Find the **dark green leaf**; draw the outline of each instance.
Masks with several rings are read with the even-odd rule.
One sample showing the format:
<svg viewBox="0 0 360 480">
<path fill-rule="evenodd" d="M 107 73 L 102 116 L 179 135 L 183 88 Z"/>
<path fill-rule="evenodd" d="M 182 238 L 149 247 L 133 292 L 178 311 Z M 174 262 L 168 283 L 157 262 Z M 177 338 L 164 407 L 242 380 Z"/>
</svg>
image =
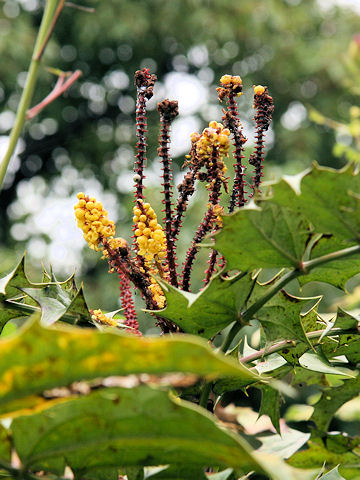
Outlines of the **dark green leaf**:
<svg viewBox="0 0 360 480">
<path fill-rule="evenodd" d="M 1 462 L 10 463 L 11 457 L 11 445 L 9 433 L 0 423 L 0 460 Z"/>
<path fill-rule="evenodd" d="M 223 277 L 219 273 L 210 283 L 206 288 L 196 294 L 182 291 L 166 283 L 160 281 L 167 300 L 167 305 L 165 309 L 157 313 L 160 317 L 169 319 L 178 325 L 187 333 L 191 333 L 199 335 L 206 338 L 210 338 L 216 334 L 221 330 L 236 320 L 238 320 L 254 284 L 255 280 L 249 275 L 238 274 L 230 278 Z"/>
<path fill-rule="evenodd" d="M 317 233 L 333 234 L 338 238 L 349 242 L 348 246 L 360 239 L 360 174 L 354 174 L 353 167 L 350 164 L 341 171 L 315 165 L 312 170 L 303 176 L 300 187 L 301 195 L 297 194 L 285 179 L 274 187 L 274 202 L 282 206 L 290 205 L 297 213 L 305 216 L 313 225 Z"/>
<path fill-rule="evenodd" d="M 259 417 L 262 415 L 267 415 L 269 416 L 274 427 L 280 435 L 280 393 L 276 390 L 268 386 L 264 385 L 261 388 L 262 395 L 260 408 L 259 413 Z"/>
<path fill-rule="evenodd" d="M 253 458 L 245 441 L 226 432 L 217 426 L 205 410 L 183 401 L 170 399 L 167 393 L 142 386 L 131 389 L 114 388 L 102 390 L 95 393 L 59 404 L 34 415 L 16 418 L 12 424 L 12 430 L 15 448 L 24 466 L 29 469 L 51 471 L 57 474 L 67 463 L 73 470 L 90 470 L 99 467 L 153 465 L 165 464 L 231 467 L 239 469 L 246 473 L 250 470 L 262 471 L 261 464 Z"/>
<path fill-rule="evenodd" d="M 310 234 L 309 223 L 300 215 L 295 215 L 290 209 L 269 203 L 264 203 L 261 209 L 255 209 L 245 208 L 230 216 L 224 217 L 224 226 L 215 236 L 215 248 L 225 256 L 227 263 L 227 268 L 231 270 L 236 269 L 243 271 L 259 268 L 266 268 L 298 266 L 302 259 Z"/>
<path fill-rule="evenodd" d="M 334 388 L 328 388 L 324 390 L 319 401 L 315 405 L 313 414 L 311 418 L 316 424 L 320 431 L 327 431 L 330 424 L 331 420 L 338 409 L 345 403 L 358 395 L 360 388 L 360 375 L 356 378 L 343 381 L 345 382 L 341 386 Z"/>
</svg>

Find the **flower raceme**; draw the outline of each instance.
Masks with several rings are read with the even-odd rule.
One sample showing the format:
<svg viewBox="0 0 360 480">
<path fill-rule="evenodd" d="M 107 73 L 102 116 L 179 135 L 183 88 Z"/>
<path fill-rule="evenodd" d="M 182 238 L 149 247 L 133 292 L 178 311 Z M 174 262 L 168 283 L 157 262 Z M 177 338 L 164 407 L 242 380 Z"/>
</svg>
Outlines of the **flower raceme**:
<svg viewBox="0 0 360 480">
<path fill-rule="evenodd" d="M 174 190 L 171 151 L 171 123 L 178 113 L 178 101 L 165 99 L 156 106 L 160 117 L 160 126 L 158 154 L 162 167 L 162 194 L 165 214 L 161 225 L 153 208 L 145 199 L 144 171 L 147 160 L 147 129 L 146 104 L 153 94 L 156 77 L 145 69 L 135 72 L 135 84 L 137 88 L 136 121 L 137 152 L 134 165 L 135 199 L 133 211 L 133 244 L 129 245 L 124 239 L 115 237 L 115 225 L 109 218 L 101 203 L 79 192 L 74 214 L 90 248 L 102 251 L 109 264 L 109 271 L 118 273 L 119 277 L 121 302 L 128 325 L 136 329 L 137 321 L 131 294 L 131 284 L 139 290 L 148 310 L 156 311 L 166 306 L 166 298 L 160 284 L 155 280 L 157 276 L 186 291 L 190 291 L 192 267 L 201 242 L 206 235 L 212 235 L 221 227 L 224 208 L 221 196 L 224 191 L 230 194 L 229 213 L 244 206 L 248 200 L 260 191 L 264 156 L 264 136 L 270 125 L 273 109 L 273 101 L 266 86 L 259 85 L 253 86 L 256 132 L 254 151 L 248 159 L 248 164 L 253 166 L 253 181 L 250 187 L 253 192 L 247 193 L 247 178 L 244 145 L 247 140 L 238 113 L 237 100 L 243 93 L 243 83 L 241 77 L 236 75 L 223 75 L 220 80 L 220 85 L 217 89 L 219 100 L 225 103 L 221 123 L 214 120 L 201 132 L 191 134 L 191 148 L 183 167 L 188 169 L 181 184 L 177 187 L 178 191 L 177 199 L 173 204 Z M 204 216 L 196 231 L 185 257 L 180 275 L 178 270 L 176 246 L 183 218 L 198 181 L 205 183 L 208 194 Z M 205 272 L 205 285 L 209 282 L 213 274 L 224 266 L 224 260 L 215 250 L 210 253 L 209 267 Z M 230 155 L 230 143 L 233 143 L 234 175 L 230 193 L 225 159 Z M 158 324 L 164 333 L 180 331 L 178 326 L 157 316 Z"/>
</svg>

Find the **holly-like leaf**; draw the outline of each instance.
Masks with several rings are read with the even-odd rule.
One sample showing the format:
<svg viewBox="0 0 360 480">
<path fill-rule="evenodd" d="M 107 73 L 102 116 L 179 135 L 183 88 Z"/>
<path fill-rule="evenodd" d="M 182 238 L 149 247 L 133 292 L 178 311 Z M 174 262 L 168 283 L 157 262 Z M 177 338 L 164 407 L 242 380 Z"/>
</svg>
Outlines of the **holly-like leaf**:
<svg viewBox="0 0 360 480">
<path fill-rule="evenodd" d="M 355 173 L 353 166 L 349 165 L 342 170 L 335 170 L 315 164 L 313 168 L 302 177 L 300 186 L 301 194 L 293 189 L 286 179 L 273 186 L 274 196 L 272 201 L 281 206 L 290 206 L 298 215 L 304 215 L 313 225 L 317 233 L 331 234 L 348 242 L 348 246 L 360 241 L 360 175 Z"/>
<path fill-rule="evenodd" d="M 75 381 L 115 375 L 126 375 L 134 373 L 149 373 L 158 374 L 174 372 L 191 373 L 213 379 L 222 375 L 242 378 L 245 384 L 261 378 L 245 367 L 219 353 L 215 353 L 204 341 L 195 337 L 182 335 L 171 337 L 150 337 L 144 338 L 131 335 L 120 335 L 118 331 L 100 332 L 95 329 L 89 329 L 60 325 L 55 329 L 44 328 L 35 321 L 21 329 L 14 335 L 0 339 L 0 404 L 29 395 L 41 392 L 46 389 L 67 385 Z"/>
<path fill-rule="evenodd" d="M 316 308 L 322 297 L 316 297 L 302 298 L 291 295 L 282 290 L 269 300 L 254 316 L 260 321 L 265 332 L 266 338 L 268 344 L 281 340 L 286 339 L 296 340 L 302 342 L 311 349 L 311 344 L 306 336 L 302 318 L 306 316 L 300 314 L 307 303 L 312 302 L 312 305 L 306 313 L 308 313 Z M 260 296 L 265 294 L 267 289 L 263 287 L 258 287 L 250 301 L 254 301 Z M 288 362 L 289 360 L 286 356 Z"/>
<path fill-rule="evenodd" d="M 167 303 L 166 308 L 156 313 L 162 318 L 166 318 L 177 324 L 181 329 L 187 333 L 192 333 L 207 338 L 211 338 L 221 330 L 230 324 L 239 319 L 255 282 L 251 275 L 238 274 L 230 278 L 224 277 L 220 273 L 212 280 L 208 286 L 198 293 L 191 293 L 182 291 L 160 280 L 159 281 L 166 297 Z"/>
<path fill-rule="evenodd" d="M 74 295 L 74 291 L 69 292 L 67 288 L 64 289 L 62 284 L 56 283 L 52 283 L 39 288 L 21 288 L 22 291 L 38 303 L 41 309 L 41 320 L 44 325 L 50 325 L 61 319 L 66 314 L 72 315 L 73 319 L 64 319 L 71 323 L 86 323 L 91 322 L 91 318 L 84 296 L 83 290 L 82 286 Z"/>
<path fill-rule="evenodd" d="M 228 269 L 246 271 L 257 268 L 296 267 L 301 263 L 307 242 L 310 236 L 309 222 L 300 215 L 294 215 L 294 212 L 285 206 L 279 206 L 268 202 L 264 202 L 261 209 L 244 208 L 230 216 L 225 216 L 223 220 L 223 227 L 215 236 L 215 248 L 223 254 L 226 259 Z"/>
<path fill-rule="evenodd" d="M 261 398 L 261 403 L 259 413 L 259 417 L 263 415 L 268 415 L 276 431 L 280 434 L 280 392 L 268 386 L 264 385 L 261 388 L 262 397 Z"/>
<path fill-rule="evenodd" d="M 74 471 L 82 471 L 82 476 L 86 476 L 86 471 L 101 467 L 153 465 L 181 465 L 233 467 L 246 473 L 250 470 L 263 471 L 261 463 L 253 458 L 250 448 L 242 438 L 231 434 L 218 427 L 211 417 L 205 410 L 178 399 L 170 399 L 168 393 L 152 389 L 146 386 L 140 386 L 132 389 L 113 388 L 100 391 L 56 405 L 37 414 L 16 418 L 11 425 L 14 445 L 23 465 L 27 469 L 50 471 L 57 474 L 62 471 L 67 463 Z"/>
<path fill-rule="evenodd" d="M 339 367 L 335 367 L 328 361 L 326 357 L 323 353 L 320 347 L 316 347 L 316 352 L 312 351 L 306 352 L 299 358 L 299 363 L 303 368 L 307 369 L 321 373 L 346 376 L 353 378 L 357 375 L 347 368 Z"/>
<path fill-rule="evenodd" d="M 295 467 L 303 469 L 312 468 L 316 467 L 321 468 L 325 463 L 328 468 L 332 468 L 340 465 L 340 471 L 342 471 L 343 469 L 342 465 L 344 465 L 344 473 L 345 475 L 345 467 L 350 476 L 345 476 L 348 480 L 352 478 L 356 479 L 359 472 L 358 467 L 359 463 L 359 459 L 358 455 L 350 451 L 346 452 L 342 451 L 334 452 L 336 451 L 331 451 L 326 448 L 322 439 L 316 439 L 312 438 L 308 443 L 308 449 L 296 452 L 291 458 L 287 460 L 289 464 Z"/>
<path fill-rule="evenodd" d="M 266 453 L 274 454 L 282 458 L 286 459 L 290 457 L 306 443 L 310 438 L 310 434 L 301 432 L 287 427 L 286 430 L 279 434 L 257 437 L 257 439 L 261 441 L 262 445 L 258 451 Z"/>
<path fill-rule="evenodd" d="M 341 475 L 340 474 L 338 470 L 339 467 L 337 465 L 336 467 L 324 474 L 317 478 L 325 480 L 345 480 L 345 478 Z"/>
<path fill-rule="evenodd" d="M 24 255 L 17 266 L 9 274 L 4 277 L 0 279 L 0 294 L 3 295 L 3 298 L 11 298 L 19 295 L 20 293 L 18 289 L 20 287 L 30 287 L 33 285 L 28 279 L 25 272 L 25 255 Z"/>
<path fill-rule="evenodd" d="M 339 387 L 326 388 L 322 394 L 320 400 L 315 405 L 313 414 L 311 418 L 315 423 L 320 431 L 326 432 L 335 413 L 343 404 L 355 397 L 359 394 L 360 386 L 360 376 L 355 377 L 357 378 L 347 380 Z"/>
</svg>

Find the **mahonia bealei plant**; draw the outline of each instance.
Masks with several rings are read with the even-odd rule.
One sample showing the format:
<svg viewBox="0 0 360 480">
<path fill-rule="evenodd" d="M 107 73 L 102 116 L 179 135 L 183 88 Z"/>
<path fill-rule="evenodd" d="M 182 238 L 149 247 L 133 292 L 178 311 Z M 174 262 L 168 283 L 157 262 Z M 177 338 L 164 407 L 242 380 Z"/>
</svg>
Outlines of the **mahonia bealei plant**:
<svg viewBox="0 0 360 480">
<path fill-rule="evenodd" d="M 162 165 L 164 217 L 161 225 L 154 210 L 144 197 L 144 172 L 147 161 L 147 128 L 146 103 L 153 95 L 156 76 L 149 73 L 148 68 L 135 72 L 135 84 L 137 89 L 136 124 L 137 150 L 134 167 L 133 243 L 131 247 L 124 238 L 115 237 L 115 225 L 109 218 L 101 203 L 83 193 L 78 193 L 78 202 L 74 208 L 77 221 L 90 248 L 102 252 L 109 264 L 109 271 L 119 275 L 120 297 L 125 320 L 122 325 L 140 335 L 132 294 L 132 286 L 139 290 L 148 310 L 152 312 L 163 332 L 179 332 L 179 327 L 169 321 L 156 316 L 156 312 L 166 306 L 166 298 L 157 278 L 190 292 L 192 268 L 201 242 L 206 235 L 215 233 L 222 225 L 224 206 L 220 203 L 222 192 L 229 194 L 228 213 L 244 206 L 259 190 L 263 174 L 264 150 L 264 136 L 270 125 L 274 108 L 273 101 L 266 86 L 258 85 L 253 87 L 256 130 L 256 137 L 254 150 L 247 162 L 255 168 L 249 194 L 246 189 L 246 168 L 244 164 L 244 146 L 247 140 L 244 135 L 237 108 L 237 98 L 243 94 L 242 77 L 234 75 L 224 75 L 217 90 L 220 102 L 226 102 L 221 123 L 214 120 L 200 133 L 194 132 L 191 136 L 191 149 L 182 167 L 187 169 L 182 182 L 177 187 L 178 193 L 176 203 L 172 201 L 174 193 L 172 162 L 170 154 L 170 137 L 171 123 L 178 114 L 178 102 L 166 99 L 158 103 L 157 109 L 160 116 L 160 128 L 158 154 Z M 176 254 L 177 240 L 190 197 L 194 194 L 196 182 L 203 182 L 208 192 L 208 198 L 206 210 L 186 254 L 180 274 Z M 208 284 L 215 272 L 224 266 L 224 259 L 213 249 L 205 273 L 204 284 Z M 117 321 L 107 316 L 100 310 L 92 310 L 93 321 L 108 326 L 122 326 Z M 233 144 L 234 176 L 230 192 L 225 160 L 230 154 L 231 140 Z"/>
</svg>

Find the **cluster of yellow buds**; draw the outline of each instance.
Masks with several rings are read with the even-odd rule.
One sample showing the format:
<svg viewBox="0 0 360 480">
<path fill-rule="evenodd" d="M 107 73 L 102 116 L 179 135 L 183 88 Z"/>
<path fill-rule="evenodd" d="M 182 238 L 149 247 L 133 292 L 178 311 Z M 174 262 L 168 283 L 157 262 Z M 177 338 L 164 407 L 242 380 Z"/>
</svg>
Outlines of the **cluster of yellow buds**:
<svg viewBox="0 0 360 480">
<path fill-rule="evenodd" d="M 103 239 L 112 237 L 115 233 L 115 223 L 108 219 L 107 211 L 103 209 L 102 203 L 97 201 L 94 197 L 87 197 L 83 192 L 77 193 L 78 202 L 74 207 L 78 227 L 82 229 L 84 237 L 87 242 L 89 247 L 97 251 L 99 250 L 99 244 Z"/>
<path fill-rule="evenodd" d="M 261 85 L 257 85 L 257 86 L 254 85 L 253 87 L 255 95 L 262 95 L 265 91 L 265 87 Z"/>
<path fill-rule="evenodd" d="M 201 135 L 194 133 L 191 136 L 192 142 L 196 144 L 196 152 L 198 157 L 207 159 L 212 155 L 214 148 L 218 148 L 221 157 L 228 155 L 230 144 L 230 131 L 228 128 L 224 128 L 222 124 L 212 120 L 209 124 L 209 127 L 204 129 Z"/>
<path fill-rule="evenodd" d="M 149 286 L 149 290 L 151 291 L 153 299 L 156 303 L 159 310 L 165 307 L 166 299 L 166 298 L 160 286 L 153 277 L 152 279 L 151 277 L 151 285 Z"/>
<path fill-rule="evenodd" d="M 212 211 L 214 216 L 215 216 L 215 222 L 217 226 L 221 228 L 223 224 L 222 215 L 223 217 L 224 212 L 224 208 L 220 205 L 217 204 L 212 207 Z M 208 205 L 208 209 L 209 208 L 212 206 Z"/>
<path fill-rule="evenodd" d="M 98 310 L 91 310 L 91 316 L 92 320 L 99 324 L 107 326 L 115 327 L 119 326 L 117 321 L 112 319 L 103 313 L 101 309 L 96 309 Z"/>
<path fill-rule="evenodd" d="M 240 76 L 235 76 L 227 74 L 221 77 L 220 80 L 221 85 L 226 86 L 227 86 L 231 85 L 232 87 L 242 85 L 242 80 Z"/>
<path fill-rule="evenodd" d="M 139 248 L 138 254 L 144 257 L 146 261 L 151 261 L 156 255 L 160 260 L 166 256 L 166 238 L 163 230 L 157 219 L 157 215 L 149 203 L 145 203 L 141 200 L 137 200 L 137 205 L 133 208 L 134 215 L 133 219 L 135 226 L 135 231 L 136 241 Z"/>
<path fill-rule="evenodd" d="M 231 95 L 242 96 L 242 80 L 240 76 L 228 75 L 223 75 L 220 79 L 221 86 L 216 89 L 218 93 L 221 102 L 226 96 Z"/>
</svg>

